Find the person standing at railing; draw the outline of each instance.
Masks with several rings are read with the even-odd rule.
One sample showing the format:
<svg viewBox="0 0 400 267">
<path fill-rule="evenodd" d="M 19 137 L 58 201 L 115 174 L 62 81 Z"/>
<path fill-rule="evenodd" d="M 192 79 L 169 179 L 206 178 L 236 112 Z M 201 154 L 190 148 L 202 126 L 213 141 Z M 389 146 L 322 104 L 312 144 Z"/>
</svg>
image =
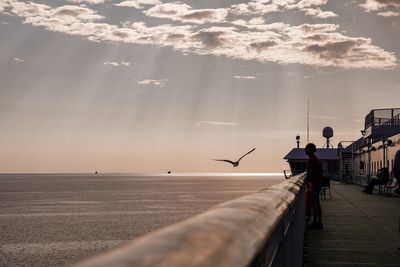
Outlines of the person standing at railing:
<svg viewBox="0 0 400 267">
<path fill-rule="evenodd" d="M 313 214 L 313 223 L 308 227 L 311 229 L 323 229 L 322 216 L 322 211 L 320 203 L 320 195 L 322 176 L 322 165 L 320 161 L 315 154 L 316 152 L 316 147 L 314 143 L 310 143 L 305 146 L 305 151 L 309 158 L 307 165 L 307 174 L 306 181 L 309 185 L 311 182 L 312 199 L 311 199 Z"/>
<path fill-rule="evenodd" d="M 396 178 L 398 184 L 399 182 L 400 184 L 400 150 L 398 150 L 395 155 L 394 160 L 394 162 L 392 172 L 393 176 Z M 395 194 L 400 195 L 400 187 L 398 187 L 394 192 Z"/>
<path fill-rule="evenodd" d="M 400 150 L 398 150 L 395 155 L 394 160 L 392 172 L 393 175 L 397 181 L 397 183 L 400 183 Z M 398 187 L 398 188 L 394 190 L 394 193 L 398 195 L 400 195 L 400 187 Z M 400 231 L 400 217 L 399 219 L 399 233 Z M 400 251 L 400 246 L 398 248 Z"/>
</svg>

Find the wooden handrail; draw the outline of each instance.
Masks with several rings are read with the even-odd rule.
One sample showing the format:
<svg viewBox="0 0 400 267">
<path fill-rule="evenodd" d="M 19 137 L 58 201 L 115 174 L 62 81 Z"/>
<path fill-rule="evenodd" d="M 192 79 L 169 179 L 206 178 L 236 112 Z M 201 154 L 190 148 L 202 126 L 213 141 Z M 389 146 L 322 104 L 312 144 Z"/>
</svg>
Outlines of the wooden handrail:
<svg viewBox="0 0 400 267">
<path fill-rule="evenodd" d="M 265 246 L 275 229 L 294 202 L 304 182 L 305 174 L 300 174 L 256 193 L 245 196 L 220 204 L 201 214 L 181 222 L 165 227 L 91 259 L 78 263 L 75 267 L 147 266 L 186 267 L 190 266 L 241 267 L 248 266 Z"/>
</svg>

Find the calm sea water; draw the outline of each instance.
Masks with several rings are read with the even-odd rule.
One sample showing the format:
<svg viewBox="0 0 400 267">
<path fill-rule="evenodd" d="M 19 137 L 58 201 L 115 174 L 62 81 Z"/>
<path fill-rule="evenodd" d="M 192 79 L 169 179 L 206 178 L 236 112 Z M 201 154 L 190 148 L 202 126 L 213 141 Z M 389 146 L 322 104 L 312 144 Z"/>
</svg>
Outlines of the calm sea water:
<svg viewBox="0 0 400 267">
<path fill-rule="evenodd" d="M 110 248 L 162 227 L 198 214 L 217 204 L 263 189 L 284 180 L 280 174 L 192 174 L 192 173 L 167 175 L 151 174 L 26 174 L 0 175 L 0 266 L 67 266 L 75 262 L 100 253 Z"/>
</svg>

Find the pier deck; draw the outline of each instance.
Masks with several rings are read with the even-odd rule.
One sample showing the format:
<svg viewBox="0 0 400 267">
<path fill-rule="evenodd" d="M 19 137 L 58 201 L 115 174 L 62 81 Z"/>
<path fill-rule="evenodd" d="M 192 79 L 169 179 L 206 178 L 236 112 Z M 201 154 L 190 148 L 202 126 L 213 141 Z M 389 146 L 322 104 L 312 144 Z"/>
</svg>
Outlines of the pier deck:
<svg viewBox="0 0 400 267">
<path fill-rule="evenodd" d="M 398 248 L 400 245 L 399 224 L 400 210 L 400 198 L 378 195 L 376 191 L 371 195 L 366 194 L 361 192 L 362 186 L 339 183 L 332 183 L 331 187 L 332 199 L 322 199 L 321 204 L 323 210 L 324 230 L 307 230 L 308 250 L 305 266 L 400 266 L 400 251 Z"/>
</svg>

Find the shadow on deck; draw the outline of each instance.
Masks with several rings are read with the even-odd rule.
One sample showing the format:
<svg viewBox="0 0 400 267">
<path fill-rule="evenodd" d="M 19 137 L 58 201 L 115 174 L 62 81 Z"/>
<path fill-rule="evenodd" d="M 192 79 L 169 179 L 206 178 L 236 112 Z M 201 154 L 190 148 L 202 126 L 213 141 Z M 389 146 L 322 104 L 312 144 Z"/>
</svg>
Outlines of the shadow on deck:
<svg viewBox="0 0 400 267">
<path fill-rule="evenodd" d="M 390 197 L 376 194 L 368 195 L 361 192 L 362 186 L 338 183 L 332 183 L 331 187 L 332 195 L 332 199 L 325 199 L 321 201 L 323 212 L 324 230 L 308 230 L 307 235 L 308 252 L 305 266 L 400 266 L 400 238 L 399 231 L 400 201 L 400 197 Z"/>
</svg>

